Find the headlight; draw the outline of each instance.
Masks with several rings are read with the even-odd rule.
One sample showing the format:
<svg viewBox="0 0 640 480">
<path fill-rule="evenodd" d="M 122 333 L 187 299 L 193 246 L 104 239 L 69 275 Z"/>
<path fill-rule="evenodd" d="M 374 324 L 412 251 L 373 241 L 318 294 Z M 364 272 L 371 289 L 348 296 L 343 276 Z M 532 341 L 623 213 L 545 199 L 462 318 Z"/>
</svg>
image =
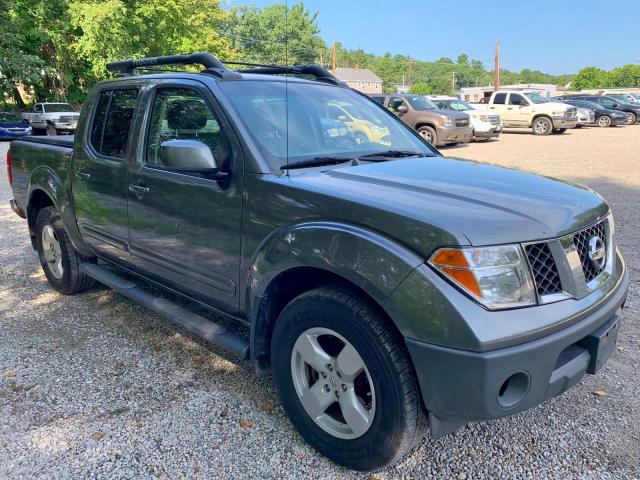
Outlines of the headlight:
<svg viewBox="0 0 640 480">
<path fill-rule="evenodd" d="M 533 281 L 528 264 L 521 247 L 516 244 L 490 247 L 442 248 L 436 251 L 429 260 L 429 264 L 442 274 L 452 283 L 459 287 L 474 299 L 489 309 L 494 310 L 535 305 L 536 301 Z"/>
<path fill-rule="evenodd" d="M 442 120 L 442 125 L 445 127 L 451 127 L 455 125 L 455 120 L 451 117 L 444 117 Z"/>
<path fill-rule="evenodd" d="M 481 115 L 477 117 L 480 119 L 479 120 L 483 121 L 484 122 L 489 122 L 489 117 L 486 115 Z"/>
</svg>

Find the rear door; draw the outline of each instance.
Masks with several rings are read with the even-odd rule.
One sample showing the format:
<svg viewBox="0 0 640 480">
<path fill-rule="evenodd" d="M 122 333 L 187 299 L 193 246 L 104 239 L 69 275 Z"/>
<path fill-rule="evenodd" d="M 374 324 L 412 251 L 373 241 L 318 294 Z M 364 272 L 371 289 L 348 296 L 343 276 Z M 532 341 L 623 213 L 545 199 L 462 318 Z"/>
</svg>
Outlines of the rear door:
<svg viewBox="0 0 640 480">
<path fill-rule="evenodd" d="M 94 106 L 86 133 L 86 141 L 78 142 L 73 156 L 73 196 L 78 225 L 85 240 L 97 251 L 104 256 L 122 259 L 128 257 L 128 241 L 127 194 L 128 190 L 126 162 L 130 155 L 129 149 L 132 126 L 138 103 L 139 89 L 136 85 L 119 88 L 105 86 L 96 93 L 97 97 L 89 103 Z"/>
<path fill-rule="evenodd" d="M 242 161 L 239 144 L 210 91 L 197 81 L 181 80 L 179 84 L 165 83 L 153 87 L 145 94 L 146 114 L 146 135 L 136 163 L 131 165 L 129 177 L 129 221 L 132 261 L 144 274 L 157 281 L 200 301 L 230 311 L 238 308 L 237 290 L 240 258 Z M 198 174 L 181 173 L 179 169 L 167 170 L 164 164 L 162 143 L 172 140 L 195 140 L 208 146 L 222 170 L 228 174 L 227 179 L 218 180 Z"/>
<path fill-rule="evenodd" d="M 513 119 L 507 110 L 507 93 L 502 92 L 495 94 L 492 101 L 488 107 L 488 111 L 492 111 L 498 113 L 501 117 L 504 125 L 506 126 L 513 125 Z"/>
</svg>

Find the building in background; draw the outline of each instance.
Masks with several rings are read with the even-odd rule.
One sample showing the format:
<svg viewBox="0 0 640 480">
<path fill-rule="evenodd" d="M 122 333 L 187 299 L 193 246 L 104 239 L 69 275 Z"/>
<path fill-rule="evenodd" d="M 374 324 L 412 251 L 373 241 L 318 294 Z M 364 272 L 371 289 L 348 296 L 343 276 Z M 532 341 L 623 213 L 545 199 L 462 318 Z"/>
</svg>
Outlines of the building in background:
<svg viewBox="0 0 640 480">
<path fill-rule="evenodd" d="M 371 71 L 367 69 L 362 69 L 357 65 L 353 68 L 337 68 L 335 74 L 338 79 L 344 81 L 353 89 L 369 94 L 383 93 L 383 81 Z"/>
<path fill-rule="evenodd" d="M 551 97 L 557 95 L 557 86 L 552 84 L 539 84 L 531 83 L 529 84 L 522 84 L 504 85 L 500 87 L 500 90 L 526 90 L 535 91 L 544 96 Z M 465 87 L 460 90 L 460 98 L 465 101 L 475 103 L 479 102 L 484 98 L 490 97 L 494 90 L 492 85 L 479 87 Z"/>
</svg>

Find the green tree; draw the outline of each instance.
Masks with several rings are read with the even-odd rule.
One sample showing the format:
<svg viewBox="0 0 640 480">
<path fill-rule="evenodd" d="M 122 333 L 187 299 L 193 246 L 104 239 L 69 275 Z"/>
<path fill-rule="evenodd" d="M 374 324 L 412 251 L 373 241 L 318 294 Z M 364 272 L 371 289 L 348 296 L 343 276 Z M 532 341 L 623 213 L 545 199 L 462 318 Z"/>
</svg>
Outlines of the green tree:
<svg viewBox="0 0 640 480">
<path fill-rule="evenodd" d="M 572 89 L 577 90 L 596 88 L 603 88 L 612 86 L 611 75 L 606 71 L 594 66 L 581 69 L 575 77 L 572 83 Z"/>
<path fill-rule="evenodd" d="M 420 83 L 414 83 L 411 87 L 409 91 L 409 93 L 416 94 L 430 94 L 435 93 L 431 85 L 427 83 L 423 82 L 418 82 Z"/>
</svg>

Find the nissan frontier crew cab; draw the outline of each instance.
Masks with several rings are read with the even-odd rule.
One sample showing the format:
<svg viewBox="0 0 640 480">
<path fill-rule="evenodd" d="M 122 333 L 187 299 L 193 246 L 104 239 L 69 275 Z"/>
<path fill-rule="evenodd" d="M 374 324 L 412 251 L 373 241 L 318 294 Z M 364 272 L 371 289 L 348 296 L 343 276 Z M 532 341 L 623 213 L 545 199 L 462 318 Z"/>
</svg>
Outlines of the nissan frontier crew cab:
<svg viewBox="0 0 640 480">
<path fill-rule="evenodd" d="M 568 129 L 575 128 L 578 122 L 577 111 L 576 107 L 561 103 L 554 102 L 534 91 L 524 90 L 501 90 L 493 92 L 487 104 L 473 104 L 479 110 L 483 110 L 500 115 L 504 128 L 531 128 L 533 135 L 548 135 L 552 133 L 563 133 Z"/>
<path fill-rule="evenodd" d="M 354 469 L 373 470 L 397 461 L 422 439 L 426 426 L 436 439 L 472 421 L 485 421 L 521 412 L 566 391 L 585 375 L 598 372 L 615 349 L 619 309 L 624 305 L 629 282 L 624 260 L 616 247 L 612 211 L 600 196 L 586 187 L 498 166 L 443 156 L 384 106 L 351 89 L 318 65 L 229 68 L 207 53 L 119 61 L 107 66 L 121 76 L 98 84 L 86 100 L 75 137 L 36 137 L 12 142 L 7 158 L 13 210 L 27 221 L 32 243 L 50 285 L 64 295 L 80 293 L 99 281 L 251 364 L 257 373 L 271 373 L 285 411 L 305 439 L 328 458 Z M 387 132 L 352 142 L 322 125 L 334 104 Z M 142 69 L 171 64 L 201 64 L 202 72 L 136 74 Z M 210 318 L 209 311 L 238 323 L 246 332 Z M 200 307 L 191 309 L 172 300 L 178 295 Z"/>
</svg>

